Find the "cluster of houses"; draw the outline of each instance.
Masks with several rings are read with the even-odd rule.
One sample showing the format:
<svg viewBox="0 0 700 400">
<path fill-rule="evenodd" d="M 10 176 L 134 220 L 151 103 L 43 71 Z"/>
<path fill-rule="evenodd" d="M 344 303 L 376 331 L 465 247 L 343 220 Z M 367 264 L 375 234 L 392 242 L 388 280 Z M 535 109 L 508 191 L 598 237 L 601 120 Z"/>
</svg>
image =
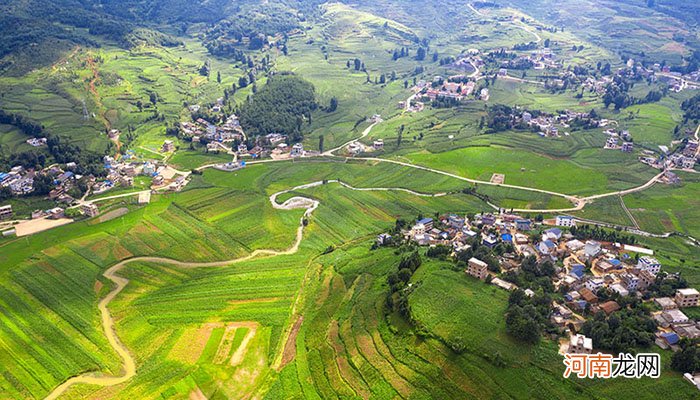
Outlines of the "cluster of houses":
<svg viewBox="0 0 700 400">
<path fill-rule="evenodd" d="M 190 138 L 194 143 L 204 142 L 209 143 L 214 142 L 223 143 L 227 143 L 235 141 L 241 141 L 244 137 L 244 133 L 237 116 L 234 113 L 227 118 L 223 124 L 219 126 L 199 117 L 195 122 L 180 122 L 180 131 L 184 138 Z"/>
<path fill-rule="evenodd" d="M 34 177 L 36 173 L 32 170 L 28 170 L 21 166 L 15 166 L 8 172 L 0 172 L 0 187 L 5 187 L 9 189 L 13 195 L 24 195 L 30 193 L 34 190 Z"/>
<path fill-rule="evenodd" d="M 698 142 L 693 140 L 689 140 L 682 149 L 680 149 L 667 156 L 668 150 L 667 146 L 659 146 L 662 150 L 664 154 L 658 156 L 653 152 L 649 150 L 644 150 L 638 161 L 657 169 L 664 170 L 664 174 L 660 179 L 661 183 L 675 184 L 680 182 L 680 178 L 671 170 L 694 170 L 695 165 L 699 154 L 698 147 Z"/>
<path fill-rule="evenodd" d="M 608 137 L 604 145 L 604 149 L 621 150 L 622 152 L 629 153 L 633 152 L 634 148 L 634 145 L 632 137 L 628 130 L 619 131 L 615 129 L 611 128 L 604 131 L 604 132 Z"/>
<path fill-rule="evenodd" d="M 350 142 L 346 147 L 347 152 L 351 155 L 358 155 L 362 153 L 372 152 L 377 151 L 383 150 L 384 146 L 384 139 L 377 139 L 372 142 L 371 147 L 370 145 L 366 145 L 358 141 Z"/>
<path fill-rule="evenodd" d="M 531 51 L 529 54 L 518 56 L 512 59 L 501 61 L 500 65 L 502 69 L 506 69 L 506 75 L 508 68 L 519 69 L 527 69 L 531 68 L 536 70 L 555 69 L 561 69 L 563 65 L 562 62 L 557 60 L 551 48 L 540 48 Z"/>
<path fill-rule="evenodd" d="M 592 118 L 590 113 L 565 110 L 555 114 L 540 113 L 535 117 L 529 111 L 523 111 L 519 117 L 515 115 L 516 123 L 520 122 L 538 131 L 540 136 L 545 137 L 560 137 L 563 131 L 563 135 L 568 136 L 570 133 L 564 130 L 572 127 L 577 121 L 585 121 L 587 125 L 596 127 L 609 125 L 610 120 Z"/>
<path fill-rule="evenodd" d="M 539 224 L 520 216 L 505 213 L 500 215 L 488 214 L 477 214 L 471 219 L 453 214 L 441 216 L 437 219 L 423 218 L 402 232 L 403 238 L 422 246 L 450 246 L 453 250 L 453 255 L 468 248 L 476 237 L 483 245 L 493 248 L 500 243 L 511 243 L 516 254 L 504 253 L 498 259 L 501 271 L 518 271 L 520 256 L 535 256 L 539 261 L 552 260 L 556 266 L 552 281 L 555 290 L 564 293 L 563 301 L 553 302 L 550 319 L 556 325 L 562 328 L 573 327 L 577 332 L 585 321 L 584 314 L 591 315 L 601 312 L 610 315 L 621 310 L 620 304 L 614 300 L 599 300 L 600 291 L 605 290 L 623 296 L 635 296 L 642 298 L 655 283 L 662 266 L 649 249 L 635 246 L 589 240 L 583 241 L 577 239 L 563 229 L 576 225 L 576 218 L 563 215 L 543 222 L 536 231 L 538 235 L 531 234 Z M 677 289 L 674 298 L 662 297 L 648 299 L 659 307 L 652 315 L 658 326 L 656 343 L 661 347 L 675 349 L 680 338 L 700 339 L 700 323 L 689 318 L 680 309 L 699 306 L 700 293 L 694 288 Z M 516 290 L 517 286 L 500 278 L 496 272 L 490 271 L 485 261 L 473 257 L 468 262 L 464 273 L 507 290 Z M 590 353 L 594 350 L 592 340 L 580 334 L 571 336 L 567 351 L 575 353 Z M 377 239 L 377 245 L 384 245 L 393 239 L 387 234 L 382 234 Z M 534 296 L 534 292 L 529 288 L 524 288 L 527 296 Z M 542 230 L 544 224 L 557 226 Z M 670 279 L 678 276 L 670 273 Z"/>
<path fill-rule="evenodd" d="M 669 67 L 666 66 L 655 72 L 663 72 L 663 75 L 660 75 L 658 79 L 665 82 L 669 86 L 670 90 L 677 93 L 687 89 L 700 89 L 700 74 L 700 70 L 689 73 L 684 75 L 678 72 L 671 72 Z"/>
<path fill-rule="evenodd" d="M 431 83 L 421 81 L 417 83 L 413 90 L 423 98 L 431 101 L 443 98 L 461 101 L 473 94 L 476 85 L 474 81 L 470 81 L 461 75 L 450 76 L 447 80 L 437 75 Z"/>
</svg>

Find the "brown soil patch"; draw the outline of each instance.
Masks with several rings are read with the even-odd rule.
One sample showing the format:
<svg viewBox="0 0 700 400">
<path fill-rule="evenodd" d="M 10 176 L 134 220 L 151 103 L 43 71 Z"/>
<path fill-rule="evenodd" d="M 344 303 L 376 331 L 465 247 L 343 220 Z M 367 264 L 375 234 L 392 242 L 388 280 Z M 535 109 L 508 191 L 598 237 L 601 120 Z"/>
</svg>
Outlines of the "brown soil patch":
<svg viewBox="0 0 700 400">
<path fill-rule="evenodd" d="M 133 256 L 133 253 L 132 253 L 127 249 L 123 246 L 119 244 L 116 244 L 113 249 L 113 254 L 116 259 L 120 260 L 128 258 Z"/>
<path fill-rule="evenodd" d="M 303 320 L 303 316 L 299 316 L 295 322 L 286 341 L 284 349 L 281 363 L 278 370 L 280 370 L 294 359 L 296 354 L 296 338 L 299 331 L 301 327 Z"/>
<path fill-rule="evenodd" d="M 210 324 L 203 324 L 199 329 L 185 331 L 177 341 L 168 354 L 168 358 L 173 359 L 188 364 L 193 364 L 198 361 L 208 341 L 215 326 Z"/>
<path fill-rule="evenodd" d="M 207 400 L 207 398 L 203 393 L 200 388 L 195 389 L 197 390 L 192 391 L 189 395 L 189 399 L 192 400 Z"/>
<path fill-rule="evenodd" d="M 103 287 L 104 286 L 102 282 L 98 280 L 97 280 L 94 285 L 94 291 L 96 294 L 100 294 L 99 293 Z"/>
<path fill-rule="evenodd" d="M 102 223 L 122 216 L 128 213 L 129 209 L 125 207 L 121 207 L 121 208 L 116 209 L 99 216 L 99 223 Z"/>
<path fill-rule="evenodd" d="M 257 324 L 255 323 L 251 325 L 248 325 L 249 330 L 239 346 L 231 357 L 230 362 L 230 366 L 236 366 L 241 364 L 248 350 L 248 345 L 249 343 L 255 335 L 257 330 Z"/>
<path fill-rule="evenodd" d="M 15 226 L 16 232 L 17 237 L 25 236 L 54 228 L 63 225 L 74 222 L 70 218 L 52 219 L 41 218 L 39 219 L 29 220 L 21 222 Z"/>
</svg>

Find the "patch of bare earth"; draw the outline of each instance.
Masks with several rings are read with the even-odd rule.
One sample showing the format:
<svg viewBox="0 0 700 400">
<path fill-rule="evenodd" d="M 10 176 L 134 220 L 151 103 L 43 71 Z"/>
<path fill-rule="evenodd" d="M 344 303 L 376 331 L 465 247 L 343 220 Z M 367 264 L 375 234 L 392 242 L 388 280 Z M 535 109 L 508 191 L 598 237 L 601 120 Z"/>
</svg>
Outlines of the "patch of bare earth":
<svg viewBox="0 0 700 400">
<path fill-rule="evenodd" d="M 203 393 L 200 388 L 195 388 L 197 389 L 191 392 L 190 391 L 189 398 L 191 400 L 207 400 L 207 398 Z"/>
<path fill-rule="evenodd" d="M 292 327 L 284 347 L 282 359 L 281 363 L 278 370 L 280 370 L 294 359 L 296 354 L 296 341 L 297 335 L 301 327 L 303 320 L 303 316 L 299 316 Z"/>
<path fill-rule="evenodd" d="M 258 324 L 253 322 L 248 323 L 236 323 L 235 325 L 238 327 L 247 327 L 249 330 L 237 349 L 235 351 L 230 360 L 230 366 L 236 366 L 241 364 L 245 356 L 248 349 L 248 345 L 254 336 L 257 330 Z"/>
<path fill-rule="evenodd" d="M 103 286 L 103 284 L 101 281 L 97 280 L 94 285 L 94 291 L 97 295 L 100 292 Z"/>
</svg>

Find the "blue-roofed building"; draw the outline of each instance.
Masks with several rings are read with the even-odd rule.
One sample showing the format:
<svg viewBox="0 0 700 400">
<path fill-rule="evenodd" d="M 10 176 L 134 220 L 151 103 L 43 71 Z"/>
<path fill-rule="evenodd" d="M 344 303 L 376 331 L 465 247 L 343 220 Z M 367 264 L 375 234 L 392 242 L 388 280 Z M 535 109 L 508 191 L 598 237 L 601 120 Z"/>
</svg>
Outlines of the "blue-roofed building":
<svg viewBox="0 0 700 400">
<path fill-rule="evenodd" d="M 517 230 L 524 231 L 528 231 L 532 229 L 531 221 L 527 219 L 521 219 L 515 221 L 516 227 Z"/>
<path fill-rule="evenodd" d="M 583 311 L 588 303 L 584 300 L 579 300 L 574 302 L 575 305 L 578 309 Z"/>
<path fill-rule="evenodd" d="M 539 250 L 541 254 L 548 255 L 552 254 L 556 249 L 556 244 L 550 240 L 546 240 L 541 242 L 538 244 L 538 250 Z"/>
<path fill-rule="evenodd" d="M 667 333 L 663 333 L 659 336 L 669 345 L 673 345 L 677 344 L 680 340 L 679 336 L 674 332 L 669 332 Z"/>
<path fill-rule="evenodd" d="M 552 228 L 545 231 L 544 234 L 548 239 L 553 240 L 558 240 L 560 239 L 562 235 L 562 231 L 558 228 Z"/>
<path fill-rule="evenodd" d="M 584 275 L 585 271 L 585 266 L 582 264 L 572 264 L 571 267 L 570 275 L 576 277 L 577 279 L 581 279 Z"/>
<path fill-rule="evenodd" d="M 431 230 L 433 227 L 433 219 L 431 218 L 424 218 L 420 220 L 419 219 L 418 224 L 422 224 L 425 228 L 426 231 Z"/>
<path fill-rule="evenodd" d="M 504 242 L 512 242 L 513 240 L 513 238 L 511 234 L 505 234 L 501 235 L 501 240 Z"/>
<path fill-rule="evenodd" d="M 616 269 L 620 269 L 623 267 L 621 261 L 617 259 L 610 259 L 609 261 Z"/>
</svg>

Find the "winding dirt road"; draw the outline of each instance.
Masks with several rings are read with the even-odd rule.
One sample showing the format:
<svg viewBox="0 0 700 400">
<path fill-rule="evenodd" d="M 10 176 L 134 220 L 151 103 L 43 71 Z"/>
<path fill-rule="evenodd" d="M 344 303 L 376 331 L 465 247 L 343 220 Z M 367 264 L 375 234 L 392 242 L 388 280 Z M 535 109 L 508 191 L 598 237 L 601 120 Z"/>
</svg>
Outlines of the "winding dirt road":
<svg viewBox="0 0 700 400">
<path fill-rule="evenodd" d="M 246 256 L 229 260 L 210 262 L 186 262 L 163 257 L 135 257 L 123 260 L 109 268 L 102 275 L 116 284 L 115 288 L 106 295 L 98 304 L 104 332 L 110 345 L 120 357 L 123 364 L 121 376 L 109 376 L 92 373 L 87 373 L 70 378 L 54 389 L 45 399 L 50 400 L 56 399 L 72 386 L 78 384 L 88 384 L 102 386 L 111 386 L 125 383 L 136 375 L 136 362 L 126 346 L 121 342 L 115 329 L 115 322 L 108 308 L 111 301 L 128 285 L 129 280 L 119 275 L 120 270 L 133 263 L 155 263 L 189 269 L 194 268 L 202 268 L 225 267 L 263 256 L 272 256 L 291 255 L 297 252 L 303 239 L 304 219 L 308 218 L 320 205 L 319 201 L 299 196 L 292 197 L 281 204 L 277 202 L 277 198 L 284 194 L 299 190 L 309 189 L 331 183 L 336 183 L 350 190 L 365 191 L 400 191 L 423 197 L 443 197 L 445 193 L 430 194 L 418 192 L 402 188 L 357 188 L 337 180 L 327 180 L 301 185 L 272 194 L 269 199 L 273 208 L 283 210 L 306 209 L 300 220 L 293 245 L 285 250 L 258 249 Z"/>
</svg>

